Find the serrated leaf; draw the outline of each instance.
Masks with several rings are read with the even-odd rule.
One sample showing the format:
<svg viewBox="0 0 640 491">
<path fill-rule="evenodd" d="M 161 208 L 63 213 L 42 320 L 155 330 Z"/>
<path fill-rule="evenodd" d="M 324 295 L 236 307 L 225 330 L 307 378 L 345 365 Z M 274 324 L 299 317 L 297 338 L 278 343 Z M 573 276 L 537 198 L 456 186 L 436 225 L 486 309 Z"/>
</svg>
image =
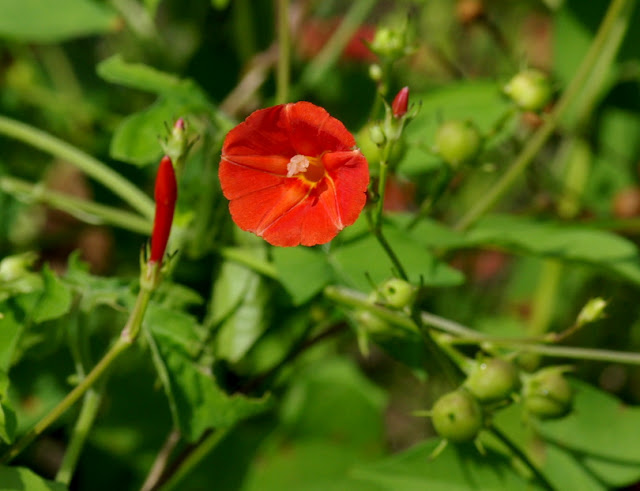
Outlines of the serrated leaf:
<svg viewBox="0 0 640 491">
<path fill-rule="evenodd" d="M 71 289 L 81 296 L 80 307 L 84 312 L 90 312 L 99 306 L 104 305 L 119 309 L 124 305 L 131 304 L 134 298 L 128 283 L 118 278 L 110 278 L 93 275 L 89 272 L 89 266 L 80 260 L 79 253 L 75 251 L 69 256 L 67 272 L 63 280 Z"/>
<path fill-rule="evenodd" d="M 70 311 L 72 300 L 72 293 L 68 286 L 63 283 L 50 269 L 46 264 L 42 270 L 43 286 L 42 290 L 22 295 L 16 298 L 17 302 L 30 317 L 33 322 L 40 323 L 58 318 Z"/>
<path fill-rule="evenodd" d="M 278 278 L 290 295 L 294 305 L 300 305 L 309 300 L 318 293 L 332 280 L 333 276 L 332 270 L 327 260 L 326 255 L 318 251 L 299 246 L 290 248 L 274 248 L 272 252 L 274 263 L 278 274 Z"/>
<path fill-rule="evenodd" d="M 201 345 L 198 334 L 198 326 L 195 319 L 185 314 L 167 309 L 150 306 L 144 323 L 153 355 L 154 363 L 162 381 L 169 400 L 171 410 L 175 425 L 188 440 L 195 441 L 209 428 L 227 428 L 242 420 L 264 411 L 271 404 L 268 396 L 258 399 L 253 399 L 240 395 L 228 395 L 217 384 L 208 367 L 200 366 L 194 358 Z"/>
<path fill-rule="evenodd" d="M 28 469 L 23 467 L 16 467 L 0 466 L 0 491 L 66 491 L 68 488 L 62 484 L 43 479 Z"/>
<path fill-rule="evenodd" d="M 61 42 L 69 39 L 114 31 L 117 27 L 117 17 L 112 9 L 105 4 L 87 0 L 56 0 L 54 4 L 49 0 L 0 0 L 0 37 L 19 41 L 49 43 Z"/>
</svg>

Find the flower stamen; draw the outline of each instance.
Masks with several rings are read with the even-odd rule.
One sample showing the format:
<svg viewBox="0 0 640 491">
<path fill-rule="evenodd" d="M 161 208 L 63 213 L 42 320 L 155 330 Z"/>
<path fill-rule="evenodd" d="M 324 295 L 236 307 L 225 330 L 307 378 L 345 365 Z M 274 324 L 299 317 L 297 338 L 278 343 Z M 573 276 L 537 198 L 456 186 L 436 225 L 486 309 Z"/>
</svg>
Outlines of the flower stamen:
<svg viewBox="0 0 640 491">
<path fill-rule="evenodd" d="M 309 160 L 306 156 L 298 154 L 291 158 L 287 166 L 287 177 L 292 177 L 298 174 L 306 172 L 310 164 Z"/>
</svg>

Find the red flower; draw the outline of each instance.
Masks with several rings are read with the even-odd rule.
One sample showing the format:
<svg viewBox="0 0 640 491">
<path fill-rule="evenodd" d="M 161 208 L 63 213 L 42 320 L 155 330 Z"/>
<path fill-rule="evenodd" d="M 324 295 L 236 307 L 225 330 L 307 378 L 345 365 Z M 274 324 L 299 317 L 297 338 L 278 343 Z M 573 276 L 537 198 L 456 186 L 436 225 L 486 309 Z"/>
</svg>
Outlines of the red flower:
<svg viewBox="0 0 640 491">
<path fill-rule="evenodd" d="M 330 116 L 324 109 L 307 102 L 298 102 L 255 111 L 242 123 L 228 133 L 223 146 L 219 174 L 223 193 L 230 202 L 230 211 L 233 219 L 240 228 L 254 233 L 276 246 L 314 245 L 329 242 L 343 228 L 354 223 L 365 205 L 369 175 L 367 161 L 355 144 L 354 138 L 340 121 Z"/>
<path fill-rule="evenodd" d="M 177 187 L 176 178 L 171 159 L 165 155 L 160 162 L 156 179 L 154 196 L 156 203 L 156 207 L 151 242 L 151 252 L 149 262 L 161 262 L 165 252 L 171 229 L 177 197 Z"/>
</svg>

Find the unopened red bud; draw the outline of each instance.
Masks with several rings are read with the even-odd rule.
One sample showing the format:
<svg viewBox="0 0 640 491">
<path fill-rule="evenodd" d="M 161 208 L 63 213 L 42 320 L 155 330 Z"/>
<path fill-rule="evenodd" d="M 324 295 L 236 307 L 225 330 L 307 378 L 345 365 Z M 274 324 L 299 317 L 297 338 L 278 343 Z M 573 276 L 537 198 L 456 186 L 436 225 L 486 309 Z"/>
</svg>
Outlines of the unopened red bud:
<svg viewBox="0 0 640 491">
<path fill-rule="evenodd" d="M 181 131 L 185 129 L 185 123 L 183 118 L 179 118 L 175 123 L 174 126 L 174 130 L 178 130 Z"/>
<path fill-rule="evenodd" d="M 406 114 L 408 108 L 409 92 L 409 87 L 405 86 L 398 92 L 394 99 L 392 103 L 392 111 L 395 118 L 400 118 Z"/>
<path fill-rule="evenodd" d="M 156 203 L 155 215 L 152 235 L 151 240 L 151 249 L 150 262 L 161 262 L 164 256 L 168 241 L 171 229 L 177 197 L 177 186 L 175 173 L 171 159 L 167 155 L 161 159 L 156 179 L 154 196 Z"/>
</svg>

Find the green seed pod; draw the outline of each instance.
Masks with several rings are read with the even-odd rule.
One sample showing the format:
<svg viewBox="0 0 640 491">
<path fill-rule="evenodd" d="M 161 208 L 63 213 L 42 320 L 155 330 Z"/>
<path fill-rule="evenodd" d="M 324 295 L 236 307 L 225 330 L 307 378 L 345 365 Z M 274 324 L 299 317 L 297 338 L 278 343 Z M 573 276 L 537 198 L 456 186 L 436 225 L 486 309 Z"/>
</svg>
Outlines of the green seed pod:
<svg viewBox="0 0 640 491">
<path fill-rule="evenodd" d="M 545 107 L 551 98 L 552 92 L 551 86 L 548 77 L 541 71 L 534 69 L 528 69 L 517 74 L 510 80 L 504 88 L 504 92 L 521 108 L 528 111 L 540 111 Z"/>
<path fill-rule="evenodd" d="M 467 389 L 482 403 L 488 403 L 497 402 L 506 399 L 518 388 L 519 382 L 519 377 L 517 368 L 510 362 L 500 358 L 493 358 L 486 361 L 479 363 L 468 377 L 464 384 Z"/>
<path fill-rule="evenodd" d="M 406 281 L 398 278 L 392 278 L 384 283 L 379 287 L 379 291 L 385 303 L 391 307 L 400 309 L 412 304 L 415 298 L 416 288 Z"/>
<path fill-rule="evenodd" d="M 443 123 L 438 129 L 435 136 L 435 150 L 443 160 L 455 168 L 474 159 L 480 151 L 482 140 L 480 133 L 472 121 L 453 120 Z"/>
<path fill-rule="evenodd" d="M 557 367 L 551 367 L 540 370 L 527 379 L 524 384 L 522 393 L 524 405 L 527 412 L 542 419 L 552 419 L 559 418 L 567 414 L 571 409 L 573 397 L 573 392 L 570 385 L 567 380 L 562 374 L 562 369 Z"/>
<path fill-rule="evenodd" d="M 432 421 L 434 428 L 439 435 L 453 442 L 464 442 L 472 440 L 476 437 L 483 425 L 483 415 L 481 406 L 475 398 L 465 389 L 459 389 L 444 395 L 437 400 L 432 409 Z"/>
</svg>

